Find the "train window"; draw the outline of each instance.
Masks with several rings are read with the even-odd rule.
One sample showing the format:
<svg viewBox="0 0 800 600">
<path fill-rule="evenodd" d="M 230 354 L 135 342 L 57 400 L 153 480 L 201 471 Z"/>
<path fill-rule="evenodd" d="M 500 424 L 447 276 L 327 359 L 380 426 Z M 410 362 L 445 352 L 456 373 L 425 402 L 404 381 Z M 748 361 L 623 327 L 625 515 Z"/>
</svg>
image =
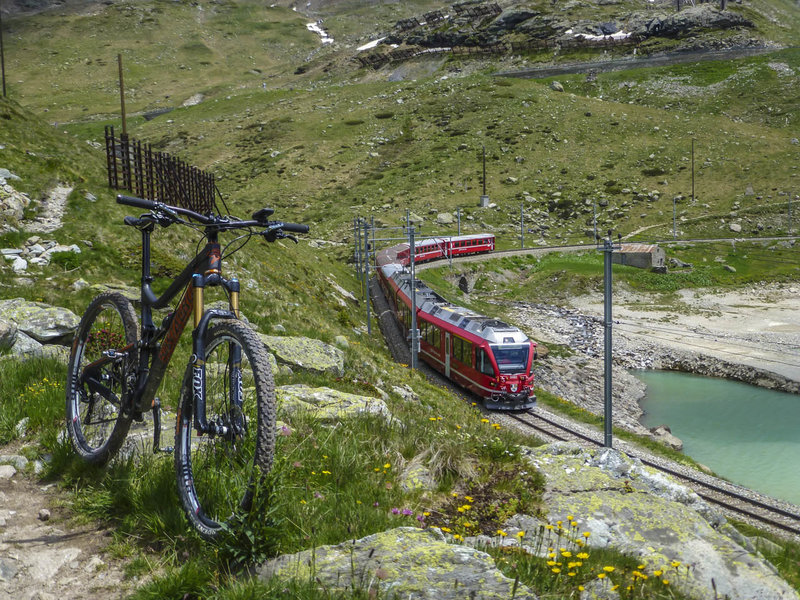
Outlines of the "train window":
<svg viewBox="0 0 800 600">
<path fill-rule="evenodd" d="M 500 373 L 524 373 L 527 366 L 530 344 L 509 344 L 507 345 L 492 345 L 491 348 L 498 366 Z"/>
<path fill-rule="evenodd" d="M 476 348 L 475 358 L 476 356 L 476 369 L 481 373 L 491 376 L 495 375 L 494 369 L 489 356 L 482 348 Z"/>
<path fill-rule="evenodd" d="M 472 343 L 469 342 L 457 336 L 454 336 L 453 340 L 451 353 L 454 358 L 465 365 L 472 365 Z"/>
</svg>

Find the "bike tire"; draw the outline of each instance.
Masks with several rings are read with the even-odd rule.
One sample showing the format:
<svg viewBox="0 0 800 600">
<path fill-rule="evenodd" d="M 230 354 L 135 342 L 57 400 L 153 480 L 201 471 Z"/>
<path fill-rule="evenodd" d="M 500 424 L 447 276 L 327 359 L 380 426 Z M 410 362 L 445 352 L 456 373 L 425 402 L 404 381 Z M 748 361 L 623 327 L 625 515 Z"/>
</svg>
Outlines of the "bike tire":
<svg viewBox="0 0 800 600">
<path fill-rule="evenodd" d="M 265 347 L 253 330 L 241 321 L 219 320 L 205 333 L 205 348 L 206 382 L 204 387 L 207 419 L 227 425 L 230 431 L 223 435 L 198 434 L 193 426 L 194 404 L 192 381 L 192 361 L 188 366 L 181 390 L 178 409 L 175 442 L 175 465 L 179 492 L 184 510 L 191 525 L 203 539 L 212 541 L 218 538 L 234 518 L 250 510 L 257 487 L 272 467 L 275 447 L 275 420 L 276 404 L 273 376 Z M 241 364 L 239 381 L 229 359 L 234 343 L 241 349 Z M 235 409 L 238 394 L 242 411 Z"/>
<path fill-rule="evenodd" d="M 77 454 L 91 464 L 105 464 L 118 452 L 131 425 L 132 414 L 126 409 L 137 367 L 139 332 L 137 316 L 131 302 L 120 293 L 110 292 L 95 297 L 87 308 L 80 322 L 71 348 L 67 372 L 66 401 L 66 423 L 68 433 Z M 93 369 L 87 367 L 110 350 L 118 352 L 127 347 L 126 355 Z M 89 380 L 102 383 L 90 387 Z"/>
</svg>

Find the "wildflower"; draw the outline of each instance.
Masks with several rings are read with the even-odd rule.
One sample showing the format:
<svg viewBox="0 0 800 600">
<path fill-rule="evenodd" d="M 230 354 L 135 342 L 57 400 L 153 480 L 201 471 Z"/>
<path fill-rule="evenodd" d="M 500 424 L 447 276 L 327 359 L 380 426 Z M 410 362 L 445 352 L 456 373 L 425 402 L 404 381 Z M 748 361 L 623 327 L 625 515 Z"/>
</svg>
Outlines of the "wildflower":
<svg viewBox="0 0 800 600">
<path fill-rule="evenodd" d="M 589 558 L 589 554 L 585 552 L 581 552 L 581 553 L 576 554 L 577 558 L 584 560 Z"/>
<path fill-rule="evenodd" d="M 399 514 L 400 513 L 400 509 L 394 507 L 391 509 L 391 513 L 395 515 Z"/>
<path fill-rule="evenodd" d="M 605 566 L 604 565 L 603 570 L 609 573 L 613 572 L 615 569 L 615 567 L 611 566 Z"/>
<path fill-rule="evenodd" d="M 588 538 L 589 538 L 591 534 L 589 533 L 591 532 L 583 532 L 583 537 Z"/>
<path fill-rule="evenodd" d="M 561 521 L 557 521 L 556 524 L 560 529 L 561 527 L 563 522 Z"/>
<path fill-rule="evenodd" d="M 618 584 L 616 585 L 615 585 L 611 587 L 611 591 L 615 591 L 619 588 L 619 584 Z"/>
<path fill-rule="evenodd" d="M 391 466 L 389 462 L 385 463 L 383 467 L 384 469 L 388 469 L 392 467 Z"/>
<path fill-rule="evenodd" d="M 667 586 L 668 584 L 669 586 L 669 581 L 665 579 L 663 580 L 662 581 L 663 585 Z"/>
<path fill-rule="evenodd" d="M 643 565 L 638 565 L 637 569 L 641 570 L 645 569 L 645 565 L 641 564 Z"/>
<path fill-rule="evenodd" d="M 409 516 L 413 514 L 413 510 L 412 512 L 411 510 L 406 508 L 401 511 L 404 516 Z"/>
<path fill-rule="evenodd" d="M 573 554 L 569 551 L 563 551 L 562 550 L 561 555 L 566 558 L 570 558 L 572 555 Z"/>
<path fill-rule="evenodd" d="M 502 537 L 503 537 L 507 536 L 507 532 L 504 531 L 499 529 L 496 533 Z"/>
<path fill-rule="evenodd" d="M 578 590 L 582 592 L 582 591 L 586 591 L 585 590 L 584 586 L 578 586 Z"/>
<path fill-rule="evenodd" d="M 473 497 L 465 495 L 464 498 L 468 503 L 472 503 L 474 502 Z"/>
<path fill-rule="evenodd" d="M 571 521 L 575 518 L 571 515 L 567 515 L 567 520 L 569 521 Z"/>
<path fill-rule="evenodd" d="M 423 511 L 423 516 L 426 517 L 430 516 L 431 513 L 427 511 L 425 511 L 424 513 Z"/>
<path fill-rule="evenodd" d="M 356 502 L 359 506 L 360 505 L 363 503 L 359 500 L 356 500 Z"/>
<path fill-rule="evenodd" d="M 456 540 L 463 541 L 464 538 L 459 534 L 454 534 L 453 537 Z"/>
<path fill-rule="evenodd" d="M 680 565 L 681 563 L 677 561 L 672 561 L 671 564 L 671 566 L 677 569 Z"/>
<path fill-rule="evenodd" d="M 546 555 L 550 558 L 554 558 L 556 557 L 556 553 L 555 552 L 551 552 Z"/>
<path fill-rule="evenodd" d="M 375 507 L 379 507 L 379 501 L 378 503 L 377 501 L 373 503 L 374 508 Z"/>
<path fill-rule="evenodd" d="M 467 528 L 472 527 L 472 523 L 468 521 L 464 521 L 463 524 L 464 527 Z"/>
<path fill-rule="evenodd" d="M 331 472 L 326 470 L 324 470 L 323 469 L 322 474 L 329 475 L 331 474 Z"/>
<path fill-rule="evenodd" d="M 577 528 L 578 524 L 576 521 L 571 521 L 570 524 L 573 528 Z"/>
<path fill-rule="evenodd" d="M 661 577 L 663 573 L 663 570 L 655 570 L 654 573 L 655 577 Z"/>
<path fill-rule="evenodd" d="M 482 418 L 481 421 L 483 423 L 489 423 L 489 419 L 485 418 Z"/>
<path fill-rule="evenodd" d="M 306 501 L 303 499 L 301 499 L 300 502 L 300 504 L 306 504 Z"/>
<path fill-rule="evenodd" d="M 544 527 L 549 530 L 553 530 L 554 529 L 553 525 L 552 525 L 549 524 Z"/>
<path fill-rule="evenodd" d="M 525 536 L 525 532 L 524 531 L 520 531 L 516 534 L 517 536 L 517 537 L 521 539 Z"/>
<path fill-rule="evenodd" d="M 382 470 L 378 467 L 377 467 L 375 468 L 374 469 L 375 472 L 379 472 Z"/>
<path fill-rule="evenodd" d="M 441 531 L 447 533 L 451 532 L 451 529 L 447 527 L 441 527 Z"/>
<path fill-rule="evenodd" d="M 606 573 L 599 573 L 597 576 L 598 579 L 604 579 L 606 577 Z"/>
<path fill-rule="evenodd" d="M 559 574 L 561 571 L 561 569 L 557 567 L 554 567 L 551 569 L 553 573 Z"/>
<path fill-rule="evenodd" d="M 453 498 L 457 498 L 458 497 L 458 493 L 454 492 L 452 492 L 451 495 Z"/>
<path fill-rule="evenodd" d="M 546 564 L 551 567 L 556 565 L 557 564 L 556 561 L 550 560 L 549 559 Z"/>
<path fill-rule="evenodd" d="M 437 418 L 435 417 L 429 417 L 429 421 L 437 421 Z"/>
<path fill-rule="evenodd" d="M 568 571 L 568 576 L 573 577 L 577 574 L 575 573 L 577 572 L 571 571 L 569 573 Z"/>
</svg>

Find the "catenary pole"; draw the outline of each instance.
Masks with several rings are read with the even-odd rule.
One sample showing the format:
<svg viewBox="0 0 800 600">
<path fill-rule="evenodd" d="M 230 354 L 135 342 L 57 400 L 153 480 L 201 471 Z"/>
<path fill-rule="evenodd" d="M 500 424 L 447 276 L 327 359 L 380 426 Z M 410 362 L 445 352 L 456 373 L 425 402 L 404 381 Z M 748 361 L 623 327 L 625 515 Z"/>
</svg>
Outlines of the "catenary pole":
<svg viewBox="0 0 800 600">
<path fill-rule="evenodd" d="M 611 231 L 609 230 L 608 237 L 603 240 L 604 264 L 604 446 L 611 449 L 613 443 L 612 434 L 613 429 L 612 384 L 612 256 L 614 249 L 614 244 L 611 237 Z"/>
<path fill-rule="evenodd" d="M 367 324 L 367 332 L 371 337 L 371 318 L 370 309 L 371 302 L 369 286 L 370 277 L 369 272 L 370 251 L 369 244 L 369 223 L 364 219 L 363 227 L 364 229 L 364 249 L 365 279 Z"/>
<path fill-rule="evenodd" d="M 409 229 L 409 260 L 411 276 L 410 285 L 411 309 L 411 328 L 410 333 L 411 357 L 411 369 L 418 369 L 418 336 L 416 306 L 416 301 L 415 260 L 415 229 L 412 225 Z"/>
<path fill-rule="evenodd" d="M 3 97 L 7 97 L 6 90 L 5 64 L 4 59 L 4 50 L 2 28 L 2 5 L 0 2 L 0 69 L 2 76 L 2 93 Z"/>
</svg>

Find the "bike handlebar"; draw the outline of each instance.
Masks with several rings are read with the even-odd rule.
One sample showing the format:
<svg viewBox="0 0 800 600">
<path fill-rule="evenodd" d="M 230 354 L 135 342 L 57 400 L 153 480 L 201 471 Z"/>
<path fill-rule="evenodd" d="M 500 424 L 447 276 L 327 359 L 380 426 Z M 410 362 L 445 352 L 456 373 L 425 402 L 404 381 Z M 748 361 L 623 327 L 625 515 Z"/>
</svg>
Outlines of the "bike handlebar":
<svg viewBox="0 0 800 600">
<path fill-rule="evenodd" d="M 246 220 L 232 220 L 228 217 L 218 217 L 200 214 L 191 210 L 136 197 L 124 195 L 117 195 L 117 203 L 147 210 L 165 212 L 169 215 L 183 215 L 208 226 L 215 226 L 220 229 L 239 229 L 243 228 L 265 226 L 272 231 L 278 230 L 303 234 L 310 232 L 309 226 L 301 224 L 276 221 Z"/>
</svg>

